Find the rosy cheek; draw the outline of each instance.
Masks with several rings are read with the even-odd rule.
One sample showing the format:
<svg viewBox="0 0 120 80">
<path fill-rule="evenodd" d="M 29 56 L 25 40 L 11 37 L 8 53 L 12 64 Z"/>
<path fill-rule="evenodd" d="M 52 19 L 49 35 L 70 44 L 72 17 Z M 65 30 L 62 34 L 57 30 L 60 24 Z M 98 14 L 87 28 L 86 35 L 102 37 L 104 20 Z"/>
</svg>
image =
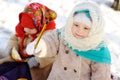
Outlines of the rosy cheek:
<svg viewBox="0 0 120 80">
<path fill-rule="evenodd" d="M 35 28 L 34 33 L 37 33 L 37 30 Z"/>
<path fill-rule="evenodd" d="M 37 31 L 33 32 L 36 33 L 37 33 Z"/>
<path fill-rule="evenodd" d="M 90 32 L 86 33 L 86 37 L 88 37 L 89 33 Z"/>
<path fill-rule="evenodd" d="M 26 30 L 24 31 L 27 33 L 30 31 Z"/>
<path fill-rule="evenodd" d="M 30 33 L 33 34 L 37 33 L 37 31 L 38 30 L 34 29 L 33 30 L 32 29 Z"/>
</svg>

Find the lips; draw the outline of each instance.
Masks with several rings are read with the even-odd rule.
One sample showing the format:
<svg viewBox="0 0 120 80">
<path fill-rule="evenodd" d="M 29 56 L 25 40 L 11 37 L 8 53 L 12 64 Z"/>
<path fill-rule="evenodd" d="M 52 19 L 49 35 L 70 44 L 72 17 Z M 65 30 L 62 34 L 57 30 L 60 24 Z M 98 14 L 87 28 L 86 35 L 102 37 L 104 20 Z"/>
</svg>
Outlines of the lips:
<svg viewBox="0 0 120 80">
<path fill-rule="evenodd" d="M 83 36 L 79 34 L 78 34 L 73 35 L 77 38 L 85 38 Z"/>
</svg>

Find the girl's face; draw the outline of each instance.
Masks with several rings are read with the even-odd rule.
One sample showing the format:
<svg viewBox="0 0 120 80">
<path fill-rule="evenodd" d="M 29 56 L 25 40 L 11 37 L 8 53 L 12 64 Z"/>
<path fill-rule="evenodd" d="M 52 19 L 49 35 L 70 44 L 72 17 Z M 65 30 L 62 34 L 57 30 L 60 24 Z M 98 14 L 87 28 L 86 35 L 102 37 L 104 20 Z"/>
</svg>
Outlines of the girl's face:
<svg viewBox="0 0 120 80">
<path fill-rule="evenodd" d="M 35 29 L 25 28 L 24 27 L 24 31 L 29 34 L 33 34 L 37 33 L 37 29 L 33 28 Z"/>
<path fill-rule="evenodd" d="M 73 25 L 71 29 L 73 36 L 77 38 L 82 38 L 80 39 L 88 37 L 89 33 L 91 29 L 91 27 L 85 25 L 85 24 L 78 22 L 74 21 L 73 24 Z"/>
</svg>

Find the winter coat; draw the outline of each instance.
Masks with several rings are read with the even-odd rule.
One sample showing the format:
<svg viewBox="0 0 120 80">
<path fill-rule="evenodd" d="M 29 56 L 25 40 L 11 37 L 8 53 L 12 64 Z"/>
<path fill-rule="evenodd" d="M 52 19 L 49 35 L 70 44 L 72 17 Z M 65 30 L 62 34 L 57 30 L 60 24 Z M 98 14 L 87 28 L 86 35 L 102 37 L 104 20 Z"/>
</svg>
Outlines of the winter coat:
<svg viewBox="0 0 120 80">
<path fill-rule="evenodd" d="M 52 69 L 49 76 L 47 80 L 110 80 L 110 66 L 109 64 L 99 63 L 83 58 L 77 55 L 64 44 L 63 39 L 62 41 L 56 30 L 53 30 L 55 31 L 49 33 L 49 32 L 43 36 L 39 44 L 40 48 L 41 48 L 40 52 L 36 53 L 35 55 L 39 57 L 40 61 L 40 66 L 44 66 L 48 64 L 50 62 L 43 63 L 41 59 L 44 58 L 49 58 L 56 57 L 54 62 L 53 65 Z M 49 59 L 48 61 L 50 61 Z"/>
</svg>

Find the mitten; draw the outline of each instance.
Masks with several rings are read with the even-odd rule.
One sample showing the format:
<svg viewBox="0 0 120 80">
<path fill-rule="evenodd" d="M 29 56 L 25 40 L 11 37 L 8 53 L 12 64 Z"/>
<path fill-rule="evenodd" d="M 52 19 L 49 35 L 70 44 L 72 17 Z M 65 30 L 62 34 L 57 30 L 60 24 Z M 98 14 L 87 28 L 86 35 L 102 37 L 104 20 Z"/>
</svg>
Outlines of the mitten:
<svg viewBox="0 0 120 80">
<path fill-rule="evenodd" d="M 34 54 L 39 52 L 41 50 L 39 44 L 36 48 L 35 50 L 35 46 L 37 38 L 36 40 L 32 42 L 27 45 L 26 50 L 27 54 L 31 55 L 35 55 Z"/>
<path fill-rule="evenodd" d="M 28 60 L 28 64 L 30 68 L 39 66 L 40 65 L 39 60 L 39 58 L 34 56 L 34 57 L 29 58 Z"/>
</svg>

